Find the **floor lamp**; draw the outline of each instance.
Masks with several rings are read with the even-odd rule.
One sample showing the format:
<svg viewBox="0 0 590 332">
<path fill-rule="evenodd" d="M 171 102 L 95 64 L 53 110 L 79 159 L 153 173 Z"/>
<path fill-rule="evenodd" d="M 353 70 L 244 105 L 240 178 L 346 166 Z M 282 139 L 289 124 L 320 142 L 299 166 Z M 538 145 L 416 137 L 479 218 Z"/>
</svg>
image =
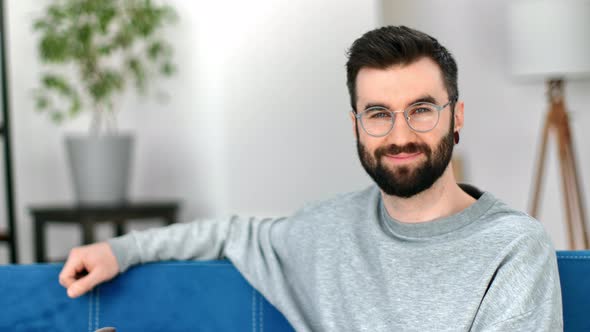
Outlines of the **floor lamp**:
<svg viewBox="0 0 590 332">
<path fill-rule="evenodd" d="M 584 203 L 573 143 L 569 117 L 566 109 L 564 89 L 565 81 L 590 77 L 590 44 L 588 38 L 590 34 L 590 0 L 519 0 L 511 3 L 509 10 L 509 35 L 512 57 L 512 72 L 517 77 L 537 81 L 545 81 L 547 85 L 548 109 L 542 131 L 539 153 L 534 175 L 530 214 L 534 217 L 538 216 L 546 158 L 547 142 L 553 139 L 557 142 L 567 236 L 569 249 L 590 249 Z"/>
</svg>

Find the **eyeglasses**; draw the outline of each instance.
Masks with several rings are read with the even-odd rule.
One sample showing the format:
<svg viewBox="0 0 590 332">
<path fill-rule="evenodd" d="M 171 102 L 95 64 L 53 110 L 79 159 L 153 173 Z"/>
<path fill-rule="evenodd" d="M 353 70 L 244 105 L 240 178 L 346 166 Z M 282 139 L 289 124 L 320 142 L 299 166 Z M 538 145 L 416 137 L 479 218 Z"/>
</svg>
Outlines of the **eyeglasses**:
<svg viewBox="0 0 590 332">
<path fill-rule="evenodd" d="M 433 130 L 439 122 L 440 116 L 440 112 L 452 103 L 456 101 L 457 97 L 453 97 L 445 104 L 441 106 L 426 102 L 421 102 L 413 104 L 404 110 L 397 111 L 393 111 L 381 106 L 376 106 L 370 107 L 362 112 L 355 115 L 356 119 L 360 120 L 361 126 L 368 135 L 376 137 L 382 137 L 387 135 L 393 129 L 395 118 L 395 113 L 404 113 L 404 117 L 409 127 L 416 132 L 423 133 Z"/>
</svg>

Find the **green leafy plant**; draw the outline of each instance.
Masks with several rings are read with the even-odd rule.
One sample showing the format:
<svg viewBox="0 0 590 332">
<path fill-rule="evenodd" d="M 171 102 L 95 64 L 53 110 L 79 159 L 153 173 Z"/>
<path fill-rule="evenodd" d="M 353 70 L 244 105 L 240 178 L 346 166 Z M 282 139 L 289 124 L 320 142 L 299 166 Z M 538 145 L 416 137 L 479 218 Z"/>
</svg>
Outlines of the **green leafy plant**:
<svg viewBox="0 0 590 332">
<path fill-rule="evenodd" d="M 35 90 L 36 110 L 47 113 L 55 123 L 59 124 L 68 118 L 73 118 L 84 110 L 91 110 L 93 114 L 90 130 L 94 133 L 100 133 L 103 124 L 109 129 L 115 130 L 115 102 L 129 85 L 134 85 L 139 93 L 146 93 L 149 81 L 159 76 L 171 76 L 176 69 L 172 61 L 173 48 L 161 36 L 162 28 L 176 21 L 177 15 L 171 6 L 154 4 L 151 0 L 55 0 L 46 9 L 41 17 L 34 21 L 33 29 L 40 34 L 38 49 L 40 58 L 47 69 L 41 76 L 40 87 Z"/>
</svg>

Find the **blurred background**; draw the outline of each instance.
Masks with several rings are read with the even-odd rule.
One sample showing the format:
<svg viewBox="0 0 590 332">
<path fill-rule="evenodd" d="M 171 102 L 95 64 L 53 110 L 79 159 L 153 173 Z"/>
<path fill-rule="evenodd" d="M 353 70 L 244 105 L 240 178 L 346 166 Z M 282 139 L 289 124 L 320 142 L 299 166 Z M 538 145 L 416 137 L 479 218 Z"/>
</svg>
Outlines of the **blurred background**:
<svg viewBox="0 0 590 332">
<path fill-rule="evenodd" d="M 513 207 L 522 210 L 528 209 L 540 130 L 547 106 L 544 82 L 521 85 L 511 77 L 509 68 L 506 13 L 509 0 L 381 0 L 347 1 L 337 0 L 212 1 L 162 0 L 178 12 L 178 22 L 165 29 L 164 35 L 173 48 L 177 72 L 170 78 L 158 81 L 158 87 L 169 94 L 166 103 L 130 92 L 120 98 L 118 121 L 121 130 L 134 133 L 136 138 L 129 195 L 133 199 L 174 199 L 180 202 L 178 222 L 236 214 L 262 216 L 289 215 L 306 202 L 328 198 L 338 193 L 358 190 L 372 184 L 358 161 L 350 119 L 345 70 L 346 52 L 353 41 L 367 31 L 383 25 L 406 25 L 431 34 L 453 53 L 458 63 L 460 97 L 465 103 L 465 127 L 455 153 L 462 159 L 464 181 L 492 193 Z M 63 142 L 64 134 L 87 131 L 90 114 L 84 114 L 61 125 L 56 125 L 37 112 L 31 90 L 39 83 L 41 63 L 37 54 L 38 39 L 31 26 L 51 0 L 6 0 L 5 5 L 5 33 L 12 134 L 15 206 L 20 264 L 33 262 L 33 223 L 29 210 L 30 206 L 75 201 Z M 589 194 L 590 137 L 589 82 L 568 80 L 566 90 L 583 191 Z M 566 247 L 566 240 L 555 147 L 550 145 L 540 217 L 558 250 Z M 69 249 L 81 243 L 80 231 L 71 225 L 52 225 L 47 232 L 49 257 L 65 257 Z M 96 240 L 105 239 L 113 235 L 109 225 L 100 225 Z M 129 230 L 157 226 L 158 221 L 130 223 Z M 0 263 L 9 263 L 8 250 L 3 244 L 0 248 Z M 0 217 L 5 215 L 5 206 L 0 203 Z"/>
</svg>

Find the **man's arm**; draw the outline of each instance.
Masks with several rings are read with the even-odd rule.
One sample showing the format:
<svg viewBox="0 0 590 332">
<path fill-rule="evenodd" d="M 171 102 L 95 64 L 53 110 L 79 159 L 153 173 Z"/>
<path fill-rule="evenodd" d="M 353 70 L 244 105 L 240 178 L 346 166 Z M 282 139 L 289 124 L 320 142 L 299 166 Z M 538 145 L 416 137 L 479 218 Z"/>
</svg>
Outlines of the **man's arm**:
<svg viewBox="0 0 590 332">
<path fill-rule="evenodd" d="M 240 227 L 235 224 L 238 218 L 234 218 L 215 220 L 201 220 L 188 223 L 177 223 L 166 227 L 149 229 L 142 231 L 133 231 L 126 235 L 108 240 L 119 266 L 119 272 L 124 272 L 131 266 L 142 263 L 167 260 L 208 259 L 220 259 L 223 255 L 223 251 L 232 227 Z"/>
<path fill-rule="evenodd" d="M 179 223 L 165 227 L 133 232 L 104 242 L 72 249 L 60 276 L 60 283 L 67 288 L 69 297 L 76 297 L 85 293 L 98 284 L 111 279 L 121 272 L 125 271 L 132 265 L 162 260 L 217 259 L 227 256 L 236 264 L 255 275 L 264 274 L 269 271 L 261 271 L 259 267 L 269 267 L 275 254 L 271 244 L 270 233 L 271 226 L 280 219 L 264 219 L 231 217 L 226 219 L 196 221 L 189 223 Z M 260 265 L 260 259 L 270 261 Z"/>
<path fill-rule="evenodd" d="M 500 260 L 495 274 L 481 303 L 472 327 L 472 331 L 563 331 L 561 292 L 555 251 L 541 225 L 531 234 L 522 235 L 511 243 L 500 256 Z"/>
</svg>

